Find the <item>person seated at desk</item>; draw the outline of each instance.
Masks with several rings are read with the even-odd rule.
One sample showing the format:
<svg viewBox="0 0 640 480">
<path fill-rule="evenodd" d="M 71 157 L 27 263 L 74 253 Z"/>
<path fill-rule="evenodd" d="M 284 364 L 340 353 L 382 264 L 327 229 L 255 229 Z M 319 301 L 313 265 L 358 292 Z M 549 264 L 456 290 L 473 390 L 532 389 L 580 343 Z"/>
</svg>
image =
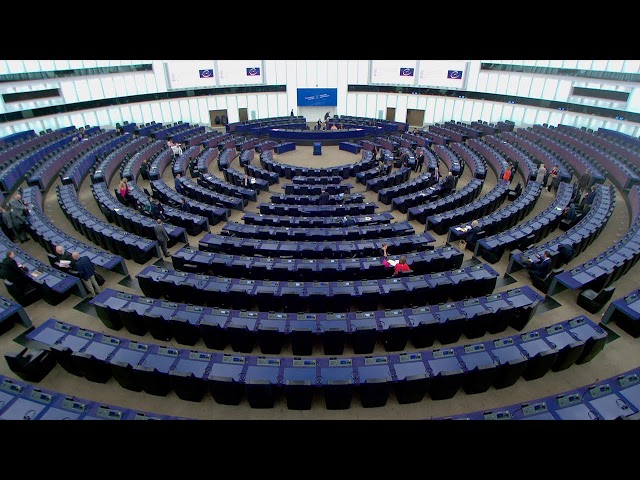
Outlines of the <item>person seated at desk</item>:
<svg viewBox="0 0 640 480">
<path fill-rule="evenodd" d="M 330 130 L 338 130 L 338 126 L 337 128 L 336 124 L 333 124 L 330 128 Z"/>
<path fill-rule="evenodd" d="M 590 209 L 593 202 L 597 194 L 597 189 L 595 185 L 594 184 L 591 188 L 589 192 L 584 198 L 581 203 L 582 208 L 585 213 Z"/>
<path fill-rule="evenodd" d="M 550 250 L 545 250 L 542 256 L 536 253 L 535 257 L 531 258 L 525 263 L 528 273 L 531 278 L 536 277 L 543 279 L 551 272 L 552 268 L 552 263 L 550 254 Z"/>
<path fill-rule="evenodd" d="M 318 205 L 329 205 L 330 201 L 330 196 L 324 187 L 319 195 L 318 201 Z"/>
<path fill-rule="evenodd" d="M 384 257 L 382 258 L 387 258 L 388 256 L 388 245 L 385 241 L 384 243 L 382 243 L 380 250 L 380 256 Z"/>
<path fill-rule="evenodd" d="M 406 257 L 407 256 L 402 255 L 399 259 L 394 268 L 394 276 L 398 276 L 399 273 L 403 272 L 407 272 L 411 271 L 411 269 L 407 262 Z"/>
<path fill-rule="evenodd" d="M 471 224 L 463 227 L 462 232 L 464 233 L 464 237 L 461 239 L 465 241 L 465 249 L 468 243 L 471 247 L 475 246 L 478 239 L 478 235 L 481 230 L 479 226 L 479 220 L 473 220 Z"/>
<path fill-rule="evenodd" d="M 152 204 L 150 197 L 146 202 L 141 200 L 137 200 L 136 207 L 137 210 L 144 215 L 150 217 L 152 216 L 151 211 L 151 202 Z"/>
<path fill-rule="evenodd" d="M 181 197 L 179 206 L 180 210 L 186 213 L 192 213 L 191 210 L 191 208 L 186 198 L 185 197 Z"/>
<path fill-rule="evenodd" d="M 33 278 L 30 274 L 27 266 L 23 264 L 18 264 L 15 258 L 15 253 L 12 249 L 6 252 L 5 257 L 0 264 L 0 278 L 3 278 L 10 282 L 19 290 L 26 293 L 30 288 L 34 288 L 41 292 L 43 287 L 33 279 Z"/>
<path fill-rule="evenodd" d="M 557 261 L 557 265 L 564 265 L 568 264 L 573 257 L 575 252 L 573 247 L 571 243 L 567 242 L 562 242 L 558 247 Z"/>
<path fill-rule="evenodd" d="M 577 212 L 575 203 L 571 202 L 570 202 L 568 206 L 564 209 L 561 215 L 561 219 L 562 218 L 573 224 L 577 218 Z"/>
<path fill-rule="evenodd" d="M 165 220 L 165 215 L 163 206 L 157 198 L 154 198 L 150 206 L 150 211 L 152 218 Z"/>
<path fill-rule="evenodd" d="M 388 250 L 388 245 L 385 241 L 385 243 L 382 243 L 380 250 L 380 255 L 382 258 L 382 264 L 387 268 L 394 268 L 395 266 L 398 262 L 398 260 L 389 259 L 388 256 L 389 255 Z"/>
<path fill-rule="evenodd" d="M 344 227 L 356 226 L 356 222 L 354 218 L 348 215 L 346 215 L 343 219 L 342 223 Z"/>
<path fill-rule="evenodd" d="M 72 268 L 73 259 L 72 258 L 72 254 L 66 251 L 62 245 L 57 245 L 55 248 L 55 254 L 57 258 L 55 265 L 60 268 L 68 270 Z"/>
</svg>

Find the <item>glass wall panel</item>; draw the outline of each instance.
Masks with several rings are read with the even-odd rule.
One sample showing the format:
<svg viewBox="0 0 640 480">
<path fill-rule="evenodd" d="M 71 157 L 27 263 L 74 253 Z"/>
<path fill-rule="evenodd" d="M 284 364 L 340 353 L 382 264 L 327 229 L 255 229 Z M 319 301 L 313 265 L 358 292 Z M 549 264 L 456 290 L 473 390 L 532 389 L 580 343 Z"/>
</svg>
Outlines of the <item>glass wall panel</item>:
<svg viewBox="0 0 640 480">
<path fill-rule="evenodd" d="M 108 114 L 107 110 L 103 109 L 101 109 L 96 111 L 96 125 L 98 125 L 106 129 L 110 129 L 114 126 Z"/>
<path fill-rule="evenodd" d="M 556 92 L 557 87 L 559 83 L 557 79 L 553 78 L 547 78 L 545 81 L 541 98 L 548 99 L 554 99 Z"/>
<path fill-rule="evenodd" d="M 136 83 L 134 76 L 129 75 L 125 77 L 125 82 L 127 94 L 128 95 L 132 96 L 137 94 L 138 93 Z"/>
<path fill-rule="evenodd" d="M 148 93 L 148 91 L 146 83 L 146 75 L 134 75 L 133 77 L 135 82 L 137 94 L 144 94 Z"/>
<path fill-rule="evenodd" d="M 90 78 L 88 81 L 89 94 L 92 100 L 97 100 L 105 98 L 102 88 L 102 84 L 98 78 Z"/>
<path fill-rule="evenodd" d="M 114 79 L 110 77 L 100 79 L 103 91 L 104 98 L 111 98 L 116 97 L 116 93 Z"/>
<path fill-rule="evenodd" d="M 88 82 L 85 80 L 78 80 L 73 82 L 75 86 L 77 94 L 78 101 L 83 102 L 91 100 L 91 96 L 90 94 Z"/>
<path fill-rule="evenodd" d="M 151 110 L 152 114 L 151 118 L 148 122 L 154 121 L 157 123 L 164 123 L 164 115 L 162 107 L 162 104 L 158 103 L 153 103 L 151 106 Z"/>
<path fill-rule="evenodd" d="M 60 86 L 60 93 L 64 99 L 65 103 L 74 103 L 78 101 L 77 92 L 72 82 L 63 82 Z"/>
<path fill-rule="evenodd" d="M 131 118 L 130 122 L 139 125 L 143 125 L 144 123 L 144 117 L 143 113 L 142 106 L 141 104 L 132 104 L 130 110 L 131 114 Z"/>
<path fill-rule="evenodd" d="M 22 60 L 7 60 L 7 73 L 16 74 L 23 73 L 25 72 L 25 68 L 24 64 Z"/>
</svg>

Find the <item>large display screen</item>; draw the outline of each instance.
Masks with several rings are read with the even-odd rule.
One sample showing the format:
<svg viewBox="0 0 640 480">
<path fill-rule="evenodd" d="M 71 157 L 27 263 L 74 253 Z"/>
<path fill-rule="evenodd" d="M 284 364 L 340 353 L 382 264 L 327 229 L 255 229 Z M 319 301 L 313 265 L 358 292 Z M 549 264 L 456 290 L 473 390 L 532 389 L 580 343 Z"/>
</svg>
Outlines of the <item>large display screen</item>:
<svg viewBox="0 0 640 480">
<path fill-rule="evenodd" d="M 297 88 L 297 106 L 337 106 L 337 88 Z"/>
</svg>

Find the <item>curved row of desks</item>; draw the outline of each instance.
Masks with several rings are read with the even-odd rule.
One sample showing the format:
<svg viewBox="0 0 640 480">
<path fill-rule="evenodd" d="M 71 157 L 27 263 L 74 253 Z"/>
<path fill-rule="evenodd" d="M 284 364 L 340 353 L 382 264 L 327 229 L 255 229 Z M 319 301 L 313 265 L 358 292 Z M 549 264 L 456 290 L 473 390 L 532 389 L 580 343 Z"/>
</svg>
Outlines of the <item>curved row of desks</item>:
<svg viewBox="0 0 640 480">
<path fill-rule="evenodd" d="M 315 343 L 321 342 L 324 355 L 342 354 L 346 344 L 350 343 L 356 353 L 372 353 L 377 342 L 382 344 L 387 351 L 402 351 L 410 340 L 415 348 L 457 342 L 463 334 L 468 339 L 480 338 L 487 333 L 499 333 L 510 327 L 521 332 L 536 312 L 544 298 L 528 286 L 498 293 L 452 302 L 420 307 L 337 313 L 300 313 L 276 311 L 251 311 L 210 307 L 174 302 L 107 289 L 90 301 L 103 325 L 114 330 L 120 330 L 124 327 L 129 333 L 141 336 L 149 332 L 154 339 L 165 341 L 173 339 L 184 345 L 195 345 L 201 338 L 208 348 L 223 350 L 229 344 L 234 351 L 251 353 L 257 342 L 262 353 L 280 353 L 283 346 L 290 343 L 294 355 L 312 355 Z"/>
<path fill-rule="evenodd" d="M 427 394 L 433 400 L 450 399 L 461 389 L 468 394 L 482 393 L 490 388 L 507 388 L 521 378 L 531 380 L 589 361 L 604 347 L 607 333 L 586 317 L 580 316 L 556 324 L 517 335 L 457 347 L 373 356 L 300 358 L 296 357 L 272 357 L 204 352 L 139 342 L 82 328 L 51 318 L 17 338 L 17 342 L 27 347 L 50 350 L 57 362 L 69 373 L 97 383 L 104 383 L 113 377 L 124 388 L 164 397 L 172 390 L 183 400 L 198 402 L 210 391 L 217 403 L 237 405 L 245 394 L 251 408 L 272 408 L 280 393 L 284 393 L 289 409 L 310 409 L 316 392 L 323 391 L 327 408 L 350 408 L 352 391 L 357 391 L 363 407 L 380 407 L 386 404 L 393 388 L 400 404 L 420 402 Z"/>
</svg>

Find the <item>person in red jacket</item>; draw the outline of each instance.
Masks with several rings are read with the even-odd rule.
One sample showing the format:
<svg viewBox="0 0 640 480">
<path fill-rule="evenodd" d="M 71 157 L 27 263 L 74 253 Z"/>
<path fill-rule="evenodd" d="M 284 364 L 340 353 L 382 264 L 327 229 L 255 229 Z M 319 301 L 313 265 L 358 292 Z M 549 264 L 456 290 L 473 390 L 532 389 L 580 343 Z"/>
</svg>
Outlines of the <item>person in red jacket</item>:
<svg viewBox="0 0 640 480">
<path fill-rule="evenodd" d="M 395 266 L 394 272 L 394 276 L 396 276 L 401 272 L 407 272 L 411 270 L 410 266 L 407 264 L 406 255 L 405 257 L 404 255 L 400 257 L 398 262 Z"/>
</svg>

